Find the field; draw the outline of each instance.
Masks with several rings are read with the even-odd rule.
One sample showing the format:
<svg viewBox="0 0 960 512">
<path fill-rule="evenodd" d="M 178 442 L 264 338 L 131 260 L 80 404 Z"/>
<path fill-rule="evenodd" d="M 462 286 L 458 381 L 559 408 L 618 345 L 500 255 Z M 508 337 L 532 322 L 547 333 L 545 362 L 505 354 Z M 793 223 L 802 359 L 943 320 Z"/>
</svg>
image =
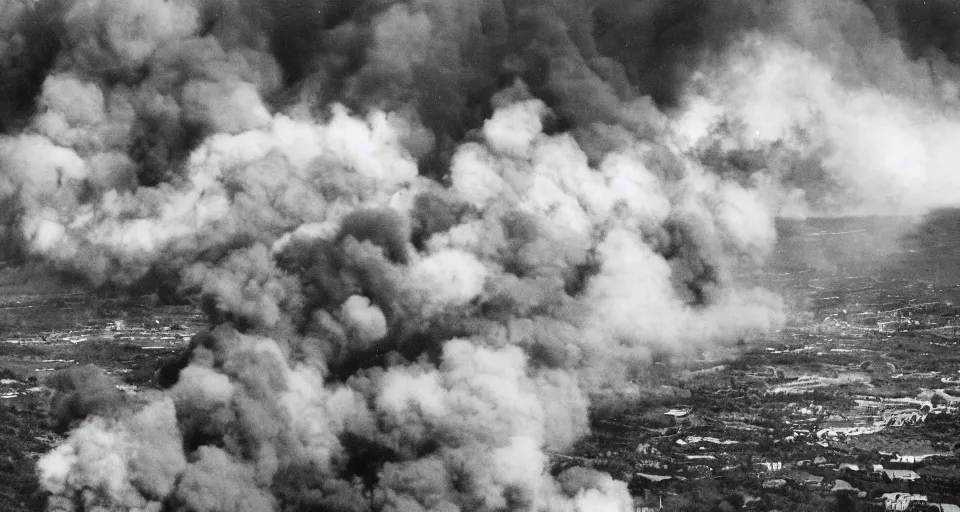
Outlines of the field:
<svg viewBox="0 0 960 512">
<path fill-rule="evenodd" d="M 116 380 L 119 393 L 133 394 L 144 388 L 155 387 L 155 373 L 161 363 L 178 352 L 203 324 L 204 317 L 191 306 L 162 306 L 150 297 L 105 297 L 81 287 L 72 288 L 50 283 L 46 294 L 28 293 L 19 273 L 6 269 L 0 276 L 3 280 L 0 292 L 0 423 L 0 510 L 41 510 L 44 498 L 38 491 L 34 469 L 35 459 L 57 442 L 65 427 L 51 411 L 51 400 L 54 394 L 49 378 L 59 370 L 73 366 L 94 365 Z"/>
<path fill-rule="evenodd" d="M 960 398 L 960 338 L 960 212 L 944 210 L 917 223 L 904 219 L 865 218 L 781 221 L 778 249 L 765 268 L 744 270 L 740 279 L 779 291 L 789 306 L 789 323 L 782 330 L 757 339 L 741 340 L 728 358 L 689 362 L 655 361 L 645 373 L 649 377 L 624 397 L 597 397 L 592 433 L 569 454 L 554 454 L 554 470 L 574 464 L 595 466 L 627 481 L 640 503 L 676 510 L 711 510 L 721 505 L 762 510 L 822 510 L 844 498 L 864 511 L 876 506 L 881 492 L 907 491 L 925 494 L 931 502 L 960 503 L 960 446 Z M 70 403 L 51 403 L 55 387 L 84 385 L 49 378 L 64 368 L 92 365 L 103 369 L 123 397 L 156 388 L 159 368 L 180 353 L 192 335 L 203 328 L 205 318 L 194 305 L 162 305 L 154 295 L 132 296 L 102 291 L 52 278 L 43 269 L 0 269 L 0 504 L 8 511 L 41 509 L 44 499 L 35 482 L 34 461 L 59 440 L 70 420 Z M 915 469 L 921 480 L 900 483 L 874 467 Z"/>
</svg>

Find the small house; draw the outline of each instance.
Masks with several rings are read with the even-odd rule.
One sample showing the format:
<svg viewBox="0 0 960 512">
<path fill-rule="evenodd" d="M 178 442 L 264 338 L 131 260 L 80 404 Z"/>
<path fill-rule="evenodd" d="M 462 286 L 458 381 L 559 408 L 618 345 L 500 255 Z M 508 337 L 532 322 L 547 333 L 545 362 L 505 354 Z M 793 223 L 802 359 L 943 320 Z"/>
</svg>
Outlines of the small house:
<svg viewBox="0 0 960 512">
<path fill-rule="evenodd" d="M 885 469 L 884 473 L 887 479 L 891 481 L 906 481 L 908 482 L 917 481 L 921 478 L 919 474 L 912 470 Z"/>
</svg>

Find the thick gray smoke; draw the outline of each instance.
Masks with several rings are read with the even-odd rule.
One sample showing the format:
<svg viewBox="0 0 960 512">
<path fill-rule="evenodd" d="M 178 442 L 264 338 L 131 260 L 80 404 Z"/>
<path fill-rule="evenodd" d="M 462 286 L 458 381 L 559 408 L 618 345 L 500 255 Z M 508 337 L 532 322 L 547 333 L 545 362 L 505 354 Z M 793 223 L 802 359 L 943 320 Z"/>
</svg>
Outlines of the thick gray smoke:
<svg viewBox="0 0 960 512">
<path fill-rule="evenodd" d="M 901 46 L 897 24 L 852 1 L 810 0 L 783 5 L 741 0 L 548 0 L 272 1 L 242 0 L 1 0 L 0 57 L 0 218 L 7 250 L 86 277 L 94 283 L 124 286 L 160 276 L 188 295 L 202 297 L 213 327 L 195 338 L 181 368 L 160 397 L 124 400 L 102 395 L 102 379 L 83 372 L 65 380 L 64 419 L 88 415 L 65 442 L 38 462 L 52 510 L 632 511 L 626 484 L 585 468 L 551 476 L 546 453 L 565 450 L 587 432 L 590 397 L 626 394 L 653 353 L 691 355 L 783 321 L 778 297 L 737 283 L 737 267 L 762 262 L 776 241 L 775 216 L 835 212 L 843 205 L 859 211 L 915 210 L 957 201 L 960 189 L 950 166 L 958 120 L 952 51 L 914 38 Z"/>
<path fill-rule="evenodd" d="M 685 112 L 677 117 L 686 147 L 721 163 L 730 172 L 753 176 L 760 168 L 769 172 L 782 193 L 781 212 L 784 216 L 870 214 L 921 214 L 933 208 L 953 206 L 960 202 L 960 175 L 955 168 L 960 130 L 960 70 L 956 48 L 952 47 L 960 23 L 949 2 L 903 1 L 862 3 L 832 0 L 803 0 L 786 4 L 781 11 L 789 23 L 772 32 L 749 31 L 742 34 L 722 58 L 700 68 L 689 83 Z"/>
</svg>

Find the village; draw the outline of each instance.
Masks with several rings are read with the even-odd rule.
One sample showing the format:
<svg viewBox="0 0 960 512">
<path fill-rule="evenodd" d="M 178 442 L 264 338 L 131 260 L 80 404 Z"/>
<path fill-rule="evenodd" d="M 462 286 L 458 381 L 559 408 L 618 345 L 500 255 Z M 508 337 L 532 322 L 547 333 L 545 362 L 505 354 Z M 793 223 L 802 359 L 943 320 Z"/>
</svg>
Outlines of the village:
<svg viewBox="0 0 960 512">
<path fill-rule="evenodd" d="M 960 511 L 960 340 L 951 328 L 960 316 L 955 306 L 909 291 L 920 299 L 869 315 L 855 301 L 822 308 L 819 318 L 803 318 L 771 336 L 742 342 L 730 357 L 693 362 L 656 361 L 647 373 L 659 379 L 636 383 L 640 393 L 654 397 L 632 408 L 595 413 L 593 433 L 570 453 L 552 455 L 555 472 L 571 465 L 587 465 L 607 472 L 628 483 L 640 510 L 699 510 L 689 501 L 692 496 L 735 503 L 734 510 L 803 510 L 842 498 L 858 504 L 856 510 Z M 1 357 L 5 371 L 0 377 L 0 401 L 20 412 L 15 434 L 34 449 L 24 451 L 28 461 L 58 439 L 45 416 L 51 391 L 44 384 L 46 377 L 65 367 L 93 363 L 119 378 L 122 393 L 155 386 L 160 361 L 177 355 L 193 334 L 203 328 L 205 318 L 194 306 L 158 306 L 145 297 L 124 301 L 92 299 L 78 294 L 39 299 L 8 297 L 1 306 L 8 325 Z M 20 466 L 10 464 L 9 473 L 22 473 Z M 38 319 L 46 328 L 36 329 L 31 319 Z M 944 290 L 927 290 L 940 297 Z"/>
<path fill-rule="evenodd" d="M 719 385 L 722 376 L 736 379 L 738 386 L 687 385 L 691 395 L 684 404 L 661 411 L 664 426 L 655 429 L 631 422 L 629 418 L 610 419 L 594 440 L 596 452 L 590 459 L 596 467 L 623 474 L 629 467 L 631 488 L 646 506 L 705 478 L 724 481 L 743 491 L 746 509 L 771 510 L 769 496 L 850 493 L 860 500 L 888 510 L 913 510 L 911 503 L 937 504 L 937 510 L 960 511 L 957 491 L 960 487 L 960 443 L 956 443 L 960 422 L 960 394 L 952 395 L 944 388 L 920 390 L 914 397 L 887 397 L 864 390 L 870 381 L 804 376 L 791 382 L 817 381 L 819 386 L 789 387 L 789 378 L 772 373 L 766 382 L 749 374 L 727 369 L 715 374 Z M 613 450 L 623 439 L 614 433 L 613 423 L 618 423 L 616 430 L 636 443 Z"/>
<path fill-rule="evenodd" d="M 591 466 L 627 483 L 639 512 L 742 510 L 794 512 L 853 511 L 960 511 L 960 305 L 960 284 L 946 285 L 866 267 L 854 274 L 844 267 L 830 272 L 785 265 L 740 278 L 782 293 L 789 319 L 781 329 L 726 343 L 697 360 L 673 359 L 669 353 L 653 356 L 630 389 L 612 390 L 612 398 L 595 397 L 590 434 L 567 452 L 550 454 L 550 470 L 555 473 L 572 466 Z M 32 464 L 65 434 L 50 418 L 50 377 L 66 367 L 95 365 L 117 382 L 118 392 L 131 395 L 156 389 L 164 363 L 179 357 L 193 335 L 205 328 L 208 319 L 195 304 L 170 305 L 149 296 L 78 293 L 42 295 L 7 293 L 0 298 L 0 426 L 0 477 L 9 484 L 0 491 L 0 503 L 22 503 L 22 511 L 41 501 Z"/>
<path fill-rule="evenodd" d="M 681 398 L 644 404 L 635 411 L 598 419 L 593 436 L 579 446 L 579 456 L 629 482 L 641 510 L 727 510 L 715 504 L 729 503 L 733 510 L 895 510 L 960 512 L 960 336 L 960 310 L 951 299 L 960 295 L 960 286 L 936 287 L 914 283 L 872 285 L 849 279 L 840 285 L 806 288 L 804 314 L 771 338 L 743 342 L 740 354 L 725 361 L 704 362 L 679 373 L 680 378 L 644 384 L 674 390 L 662 395 Z M 886 303 L 877 302 L 877 295 L 886 295 Z M 700 503 L 689 496 L 703 496 Z"/>
</svg>

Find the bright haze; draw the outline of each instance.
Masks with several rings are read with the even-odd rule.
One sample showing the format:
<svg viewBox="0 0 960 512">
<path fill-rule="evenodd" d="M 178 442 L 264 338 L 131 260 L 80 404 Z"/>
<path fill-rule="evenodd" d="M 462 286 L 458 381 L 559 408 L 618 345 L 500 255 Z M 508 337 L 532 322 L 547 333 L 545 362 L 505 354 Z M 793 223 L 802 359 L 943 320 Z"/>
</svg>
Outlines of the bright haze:
<svg viewBox="0 0 960 512">
<path fill-rule="evenodd" d="M 919 214 L 960 201 L 960 84 L 959 16 L 947 1 L 527 0 L 0 0 L 0 219 L 4 256 L 37 262 L 101 285 L 123 287 L 152 282 L 203 302 L 212 328 L 194 339 L 180 369 L 163 392 L 95 411 L 37 465 L 55 510 L 314 511 L 631 511 L 626 485 L 591 469 L 549 473 L 549 453 L 565 451 L 588 431 L 591 398 L 637 385 L 653 353 L 683 357 L 776 328 L 785 318 L 777 294 L 737 282 L 735 269 L 762 264 L 777 242 L 777 217 Z"/>
</svg>

